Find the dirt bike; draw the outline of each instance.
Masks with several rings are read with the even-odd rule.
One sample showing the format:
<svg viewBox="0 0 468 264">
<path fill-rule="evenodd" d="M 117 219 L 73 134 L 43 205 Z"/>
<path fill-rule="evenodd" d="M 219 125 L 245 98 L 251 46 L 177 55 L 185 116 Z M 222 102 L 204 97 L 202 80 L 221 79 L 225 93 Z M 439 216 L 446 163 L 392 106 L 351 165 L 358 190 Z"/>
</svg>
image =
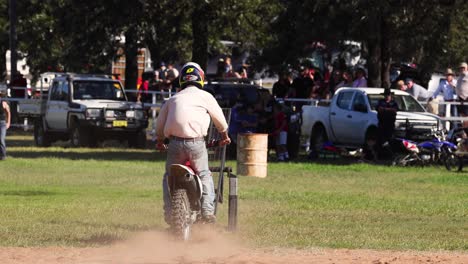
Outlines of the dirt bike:
<svg viewBox="0 0 468 264">
<path fill-rule="evenodd" d="M 177 238 L 186 241 L 190 240 L 192 228 L 193 224 L 202 222 L 201 204 L 202 194 L 202 185 L 200 177 L 197 175 L 191 167 L 190 162 L 183 164 L 171 164 L 167 183 L 169 188 L 171 207 L 171 222 L 170 220 L 171 231 Z M 219 141 L 212 141 L 207 144 L 207 148 L 211 148 L 219 146 Z"/>
</svg>

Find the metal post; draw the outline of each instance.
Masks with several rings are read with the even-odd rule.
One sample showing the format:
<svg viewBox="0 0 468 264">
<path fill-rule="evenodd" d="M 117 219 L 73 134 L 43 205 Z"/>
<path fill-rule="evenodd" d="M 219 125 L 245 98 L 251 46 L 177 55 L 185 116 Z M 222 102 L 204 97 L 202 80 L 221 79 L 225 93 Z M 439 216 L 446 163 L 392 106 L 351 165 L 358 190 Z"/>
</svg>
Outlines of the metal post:
<svg viewBox="0 0 468 264">
<path fill-rule="evenodd" d="M 237 179 L 238 181 L 237 175 L 230 173 L 229 174 L 229 192 L 228 213 L 228 230 L 234 233 L 237 229 L 237 220 L 238 208 L 237 183 Z"/>
<path fill-rule="evenodd" d="M 446 103 L 445 106 L 446 110 L 445 108 L 445 116 L 447 117 L 451 117 L 451 103 L 449 102 L 444 102 Z M 449 130 L 450 130 L 450 121 L 446 121 L 445 124 L 446 129 Z"/>
<path fill-rule="evenodd" d="M 152 93 L 152 102 L 153 106 L 151 107 L 152 109 L 152 122 L 152 141 L 154 142 L 156 139 L 156 111 L 154 107 L 154 106 L 156 103 L 156 93 Z"/>
</svg>

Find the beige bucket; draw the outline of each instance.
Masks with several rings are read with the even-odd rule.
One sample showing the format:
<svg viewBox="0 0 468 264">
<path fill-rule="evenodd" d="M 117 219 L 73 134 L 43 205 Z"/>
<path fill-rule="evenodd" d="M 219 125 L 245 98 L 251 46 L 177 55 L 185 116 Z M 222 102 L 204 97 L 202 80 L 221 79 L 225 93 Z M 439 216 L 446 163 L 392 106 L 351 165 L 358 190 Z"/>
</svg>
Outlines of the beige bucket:
<svg viewBox="0 0 468 264">
<path fill-rule="evenodd" d="M 267 176 L 267 164 L 268 142 L 268 134 L 262 134 L 247 133 L 243 134 L 238 134 L 237 139 L 237 174 L 239 175 L 259 177 L 263 178 Z"/>
</svg>

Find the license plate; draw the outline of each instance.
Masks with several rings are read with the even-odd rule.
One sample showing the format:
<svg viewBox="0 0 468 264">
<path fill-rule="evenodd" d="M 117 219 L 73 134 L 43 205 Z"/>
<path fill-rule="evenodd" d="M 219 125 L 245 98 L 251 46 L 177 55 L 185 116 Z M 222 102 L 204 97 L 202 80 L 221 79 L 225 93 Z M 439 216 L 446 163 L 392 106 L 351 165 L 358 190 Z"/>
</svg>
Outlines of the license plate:
<svg viewBox="0 0 468 264">
<path fill-rule="evenodd" d="M 114 120 L 113 123 L 113 127 L 127 127 L 127 121 L 125 120 Z"/>
</svg>

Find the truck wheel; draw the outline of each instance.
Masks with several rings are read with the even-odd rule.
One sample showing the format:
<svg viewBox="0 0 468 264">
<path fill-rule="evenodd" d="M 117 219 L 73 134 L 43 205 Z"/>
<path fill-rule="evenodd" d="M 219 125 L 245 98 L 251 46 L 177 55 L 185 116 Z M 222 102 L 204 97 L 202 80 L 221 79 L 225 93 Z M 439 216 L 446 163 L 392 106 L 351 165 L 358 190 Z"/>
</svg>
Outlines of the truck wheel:
<svg viewBox="0 0 468 264">
<path fill-rule="evenodd" d="M 131 136 L 128 140 L 128 143 L 129 147 L 143 149 L 146 147 L 146 131 L 144 130 L 140 130 L 136 132 L 131 134 Z"/>
<path fill-rule="evenodd" d="M 313 152 L 319 152 L 322 148 L 324 144 L 328 139 L 328 137 L 325 130 L 323 126 L 319 125 L 314 128 L 311 134 L 310 145 L 310 150 Z"/>
<path fill-rule="evenodd" d="M 46 132 L 45 131 L 42 120 L 38 120 L 34 125 L 34 138 L 36 146 L 43 147 L 49 147 L 51 144 L 50 139 L 50 135 Z"/>
<path fill-rule="evenodd" d="M 89 135 L 85 129 L 79 126 L 80 125 L 76 122 L 75 122 L 72 127 L 71 130 L 71 136 L 70 134 L 71 143 L 73 147 L 84 147 L 88 146 L 89 142 Z"/>
</svg>

